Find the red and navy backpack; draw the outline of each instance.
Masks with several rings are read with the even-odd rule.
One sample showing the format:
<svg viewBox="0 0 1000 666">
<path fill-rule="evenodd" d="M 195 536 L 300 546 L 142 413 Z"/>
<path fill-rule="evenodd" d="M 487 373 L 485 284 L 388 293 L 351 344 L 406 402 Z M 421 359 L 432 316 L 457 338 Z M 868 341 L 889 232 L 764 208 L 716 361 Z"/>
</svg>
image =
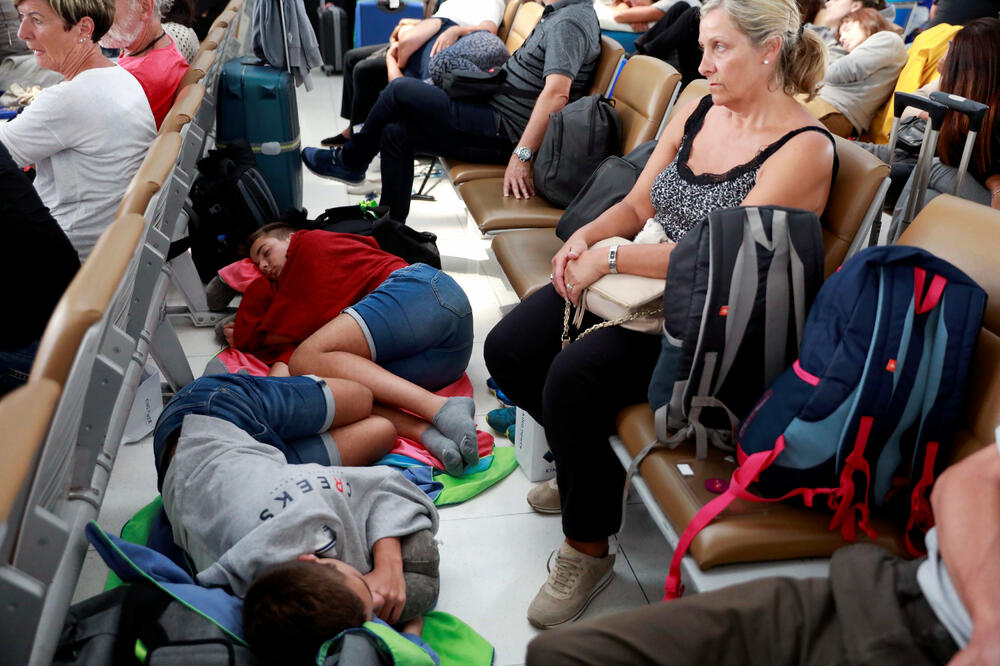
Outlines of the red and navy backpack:
<svg viewBox="0 0 1000 666">
<path fill-rule="evenodd" d="M 668 599 L 681 595 L 679 561 L 695 535 L 737 497 L 757 501 L 777 501 L 797 497 L 810 507 L 819 495 L 834 513 L 830 526 L 852 542 L 858 529 L 875 538 L 869 513 L 894 497 L 907 504 L 906 544 L 913 556 L 923 548 L 919 535 L 934 525 L 928 495 L 955 427 L 965 390 L 968 366 L 979 333 L 986 300 L 985 291 L 955 266 L 915 247 L 891 246 L 871 248 L 858 253 L 824 283 L 807 318 L 798 359 L 772 384 L 741 423 L 737 435 L 739 468 L 735 471 L 728 490 L 700 510 L 683 533 L 674 556 L 666 586 Z M 755 495 L 746 490 L 755 481 Z"/>
</svg>

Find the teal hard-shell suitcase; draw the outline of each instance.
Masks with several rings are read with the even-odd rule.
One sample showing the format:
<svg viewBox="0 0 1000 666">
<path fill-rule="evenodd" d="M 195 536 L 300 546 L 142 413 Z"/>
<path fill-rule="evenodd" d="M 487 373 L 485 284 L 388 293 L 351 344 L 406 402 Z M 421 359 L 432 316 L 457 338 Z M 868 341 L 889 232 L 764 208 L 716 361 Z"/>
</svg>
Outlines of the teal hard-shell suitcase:
<svg viewBox="0 0 1000 666">
<path fill-rule="evenodd" d="M 300 134 L 295 91 L 292 76 L 286 71 L 269 66 L 253 55 L 232 59 L 223 66 L 219 82 L 217 114 L 217 145 L 224 146 L 235 138 L 245 138 L 250 144 L 257 160 L 259 169 L 267 182 L 280 211 L 289 207 L 302 208 L 302 167 L 300 155 Z"/>
</svg>

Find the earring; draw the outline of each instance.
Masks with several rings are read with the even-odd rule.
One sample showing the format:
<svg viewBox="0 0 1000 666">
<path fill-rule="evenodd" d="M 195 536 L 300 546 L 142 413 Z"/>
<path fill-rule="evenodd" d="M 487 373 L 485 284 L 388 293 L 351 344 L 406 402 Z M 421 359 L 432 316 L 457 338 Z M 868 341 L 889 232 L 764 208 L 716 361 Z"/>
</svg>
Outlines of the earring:
<svg viewBox="0 0 1000 666">
<path fill-rule="evenodd" d="M 769 65 L 769 60 L 765 59 L 764 61 L 763 59 L 763 64 L 767 65 L 768 63 Z"/>
</svg>

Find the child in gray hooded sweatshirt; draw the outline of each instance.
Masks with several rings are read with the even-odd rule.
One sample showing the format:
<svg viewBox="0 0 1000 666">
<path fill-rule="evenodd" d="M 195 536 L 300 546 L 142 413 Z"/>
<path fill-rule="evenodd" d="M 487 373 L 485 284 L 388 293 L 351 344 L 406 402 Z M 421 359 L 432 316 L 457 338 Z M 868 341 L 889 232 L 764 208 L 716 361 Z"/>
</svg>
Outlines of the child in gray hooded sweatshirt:
<svg viewBox="0 0 1000 666">
<path fill-rule="evenodd" d="M 236 595 L 248 598 L 244 624 L 252 647 L 256 633 L 312 650 L 347 626 L 330 626 L 329 610 L 343 606 L 358 611 L 344 624 L 356 627 L 373 613 L 392 624 L 418 617 L 432 606 L 437 594 L 437 551 L 432 536 L 439 524 L 436 509 L 426 494 L 389 467 L 338 467 L 306 461 L 339 462 L 338 438 L 387 439 L 386 420 L 371 415 L 371 392 L 352 382 L 305 377 L 278 378 L 222 375 L 203 377 L 181 391 L 165 409 L 157 425 L 153 444 L 162 483 L 163 504 L 177 544 L 191 557 L 202 585 L 229 587 Z M 262 631 L 249 615 L 251 598 L 273 626 Z M 280 569 L 281 583 L 262 586 L 256 596 L 250 588 Z M 386 443 L 372 441 L 371 448 L 382 452 Z M 291 630 L 307 636 L 288 636 Z"/>
</svg>

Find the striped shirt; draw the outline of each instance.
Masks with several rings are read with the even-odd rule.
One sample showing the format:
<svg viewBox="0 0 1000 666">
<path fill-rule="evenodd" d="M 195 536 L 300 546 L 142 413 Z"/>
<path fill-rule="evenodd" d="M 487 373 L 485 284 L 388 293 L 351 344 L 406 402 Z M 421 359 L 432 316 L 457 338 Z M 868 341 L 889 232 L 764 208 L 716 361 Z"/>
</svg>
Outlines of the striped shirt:
<svg viewBox="0 0 1000 666">
<path fill-rule="evenodd" d="M 545 77 L 551 74 L 560 74 L 572 79 L 569 102 L 575 101 L 586 93 L 597 65 L 600 54 L 600 35 L 597 17 L 590 0 L 558 0 L 545 8 L 541 20 L 524 43 L 506 63 L 506 85 L 534 93 L 534 97 L 515 97 L 504 94 L 494 95 L 488 104 L 499 115 L 501 127 L 509 139 L 516 143 L 524 132 L 538 95 L 545 86 Z"/>
</svg>

